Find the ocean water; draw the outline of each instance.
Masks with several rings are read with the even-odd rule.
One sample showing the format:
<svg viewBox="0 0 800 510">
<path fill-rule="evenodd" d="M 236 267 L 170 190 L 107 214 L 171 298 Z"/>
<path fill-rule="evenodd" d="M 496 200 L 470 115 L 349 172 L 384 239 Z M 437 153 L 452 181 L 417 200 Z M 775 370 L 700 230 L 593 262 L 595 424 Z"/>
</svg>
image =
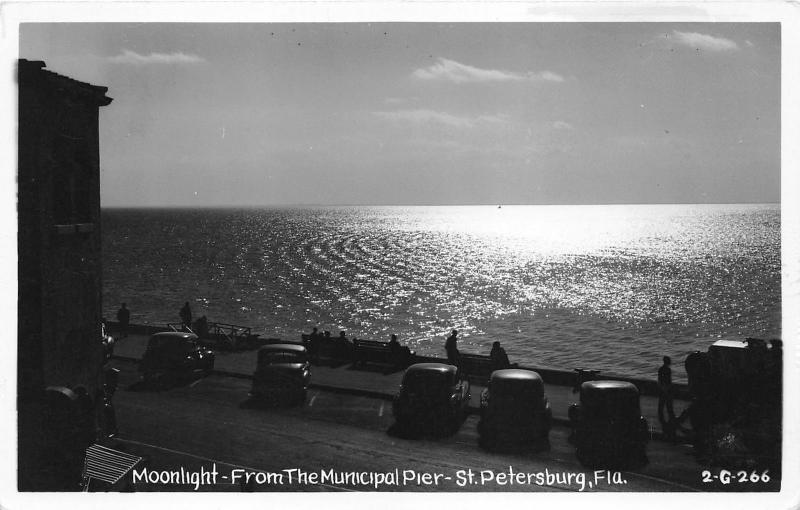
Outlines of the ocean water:
<svg viewBox="0 0 800 510">
<path fill-rule="evenodd" d="M 336 335 L 342 329 L 351 337 L 387 340 L 392 332 L 421 353 L 444 356 L 444 338 L 451 329 L 459 329 L 461 351 L 488 354 L 492 341 L 501 340 L 513 362 L 558 368 L 591 367 L 618 374 L 654 378 L 662 355 L 672 355 L 677 378 L 683 378 L 682 361 L 693 350 L 704 350 L 718 338 L 780 337 L 781 310 L 780 205 L 737 204 L 733 205 L 689 205 L 346 207 L 262 209 L 103 209 L 104 315 L 113 320 L 120 302 L 127 302 L 134 323 L 159 324 L 177 322 L 180 305 L 189 300 L 195 316 L 206 315 L 209 320 L 248 326 L 265 336 L 294 339 L 315 325 Z"/>
</svg>

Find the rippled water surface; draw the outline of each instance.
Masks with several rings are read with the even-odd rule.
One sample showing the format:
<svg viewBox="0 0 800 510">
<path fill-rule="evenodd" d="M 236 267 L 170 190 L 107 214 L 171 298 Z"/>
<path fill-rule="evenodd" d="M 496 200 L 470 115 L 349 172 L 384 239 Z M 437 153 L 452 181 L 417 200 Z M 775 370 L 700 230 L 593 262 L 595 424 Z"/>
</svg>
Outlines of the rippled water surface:
<svg viewBox="0 0 800 510">
<path fill-rule="evenodd" d="M 461 330 L 461 351 L 487 353 L 492 341 L 501 340 L 513 361 L 562 368 L 590 366 L 617 373 L 653 377 L 663 354 L 673 355 L 677 369 L 688 352 L 705 348 L 718 337 L 780 336 L 780 209 L 778 205 L 638 205 L 632 206 L 350 207 L 243 210 L 103 210 L 105 317 L 113 318 L 120 302 L 127 301 L 134 322 L 160 324 L 177 321 L 180 305 L 189 300 L 196 316 L 206 314 L 210 320 L 246 325 L 265 335 L 292 339 L 313 326 L 362 338 L 386 339 L 394 332 L 422 353 L 443 355 L 444 336 L 452 327 Z"/>
</svg>

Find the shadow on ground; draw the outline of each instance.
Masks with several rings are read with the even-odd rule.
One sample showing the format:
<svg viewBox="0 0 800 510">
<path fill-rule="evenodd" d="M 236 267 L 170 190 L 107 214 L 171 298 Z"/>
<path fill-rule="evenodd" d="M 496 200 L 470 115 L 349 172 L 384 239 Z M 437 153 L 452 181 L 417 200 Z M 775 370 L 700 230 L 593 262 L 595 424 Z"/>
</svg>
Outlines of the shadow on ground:
<svg viewBox="0 0 800 510">
<path fill-rule="evenodd" d="M 295 395 L 284 395 L 276 394 L 268 397 L 250 397 L 239 404 L 239 409 L 259 409 L 263 410 L 272 409 L 282 409 L 300 407 L 304 407 L 306 403 L 305 397 L 301 398 Z"/>
<path fill-rule="evenodd" d="M 139 392 L 158 392 L 187 386 L 202 378 L 171 377 L 163 376 L 158 378 L 146 380 L 142 379 L 133 383 L 126 387 L 126 391 Z"/>
<path fill-rule="evenodd" d="M 352 364 L 346 369 L 349 370 L 360 371 L 364 372 L 377 373 L 384 375 L 389 375 L 405 370 L 405 368 L 396 366 L 389 365 L 369 364 L 365 364 Z"/>
</svg>

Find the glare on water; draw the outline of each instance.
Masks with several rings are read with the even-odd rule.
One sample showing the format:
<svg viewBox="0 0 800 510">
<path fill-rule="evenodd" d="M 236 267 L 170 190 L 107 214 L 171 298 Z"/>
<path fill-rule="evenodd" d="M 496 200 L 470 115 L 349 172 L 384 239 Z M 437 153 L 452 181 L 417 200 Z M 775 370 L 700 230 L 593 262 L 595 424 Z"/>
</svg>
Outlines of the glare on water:
<svg viewBox="0 0 800 510">
<path fill-rule="evenodd" d="M 674 205 L 530 206 L 497 205 L 454 207 L 349 207 L 247 210 L 112 210 L 104 212 L 105 301 L 107 317 L 125 300 L 140 322 L 163 323 L 174 319 L 179 304 L 188 299 L 211 320 L 242 323 L 271 336 L 294 338 L 314 325 L 333 331 L 346 330 L 350 336 L 382 339 L 395 332 L 422 353 L 442 355 L 443 335 L 453 327 L 462 330 L 462 351 L 486 352 L 494 339 L 504 343 L 513 361 L 568 368 L 591 361 L 611 371 L 649 376 L 665 353 L 681 359 L 693 349 L 704 349 L 717 337 L 780 336 L 780 211 L 778 205 Z"/>
</svg>

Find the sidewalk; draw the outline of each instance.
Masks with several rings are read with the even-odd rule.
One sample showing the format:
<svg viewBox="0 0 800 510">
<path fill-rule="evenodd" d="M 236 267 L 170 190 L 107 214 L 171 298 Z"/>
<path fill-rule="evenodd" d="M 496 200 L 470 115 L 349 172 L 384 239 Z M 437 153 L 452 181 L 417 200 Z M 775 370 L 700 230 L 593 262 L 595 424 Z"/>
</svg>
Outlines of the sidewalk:
<svg viewBox="0 0 800 510">
<path fill-rule="evenodd" d="M 312 386 L 326 390 L 351 392 L 379 398 L 391 399 L 397 392 L 403 376 L 402 370 L 386 374 L 377 367 L 367 366 L 363 368 L 353 369 L 349 363 L 334 367 L 316 365 L 312 367 Z M 256 367 L 256 350 L 234 352 L 216 351 L 215 373 L 237 377 L 251 377 Z M 545 383 L 545 392 L 551 406 L 554 418 L 559 421 L 567 421 L 569 404 L 579 401 L 579 395 L 572 392 L 572 387 Z M 140 360 L 145 349 L 148 336 L 133 334 L 126 338 L 117 340 L 114 351 L 116 357 Z M 653 432 L 661 432 L 657 414 L 658 397 L 643 395 L 640 398 L 641 411 Z M 480 395 L 485 386 L 472 383 L 471 391 L 472 397 L 470 405 L 474 410 L 480 409 Z M 688 402 L 681 400 L 674 400 L 674 410 L 677 416 L 688 406 Z"/>
</svg>

